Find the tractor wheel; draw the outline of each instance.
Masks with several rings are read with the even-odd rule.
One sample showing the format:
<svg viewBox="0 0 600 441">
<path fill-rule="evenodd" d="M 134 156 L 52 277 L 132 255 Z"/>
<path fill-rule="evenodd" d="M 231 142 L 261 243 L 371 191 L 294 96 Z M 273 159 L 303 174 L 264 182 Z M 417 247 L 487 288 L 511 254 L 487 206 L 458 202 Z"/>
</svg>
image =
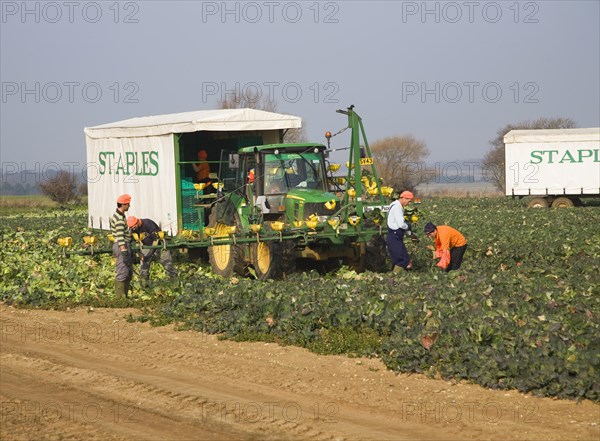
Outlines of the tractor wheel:
<svg viewBox="0 0 600 441">
<path fill-rule="evenodd" d="M 209 259 L 213 272 L 224 277 L 230 277 L 235 273 L 244 276 L 247 266 L 244 259 L 244 250 L 241 244 L 226 244 L 224 245 L 215 245 L 208 248 Z M 209 225 L 216 228 L 215 237 L 227 235 L 226 230 L 228 224 L 222 223 L 217 221 L 217 212 L 216 207 L 211 211 Z M 237 213 L 228 225 L 236 225 L 241 226 L 238 218 Z"/>
<path fill-rule="evenodd" d="M 532 199 L 528 202 L 528 207 L 533 208 L 548 208 L 549 205 L 547 199 L 543 197 L 536 197 Z"/>
<path fill-rule="evenodd" d="M 356 272 L 359 273 L 364 272 L 366 268 L 367 262 L 366 263 L 367 258 L 366 245 L 365 243 L 360 243 L 356 245 L 356 257 L 349 259 L 344 259 L 344 264 L 348 266 Z"/>
<path fill-rule="evenodd" d="M 574 203 L 570 198 L 566 197 L 559 197 L 553 201 L 551 206 L 553 207 L 551 208 L 570 208 L 574 207 Z"/>
<path fill-rule="evenodd" d="M 327 259 L 327 260 L 319 262 L 319 264 L 317 270 L 319 274 L 324 275 L 332 273 L 338 270 L 341 266 L 341 259 Z"/>
<path fill-rule="evenodd" d="M 280 242 L 272 241 L 270 242 L 261 242 L 251 245 L 251 250 L 252 262 L 256 275 L 259 280 L 280 279 L 286 275 L 291 273 L 295 270 L 296 258 L 293 252 L 294 246 L 293 242 L 289 241 Z"/>
<path fill-rule="evenodd" d="M 366 245 L 366 256 L 365 269 L 374 272 L 384 272 L 388 271 L 390 266 L 387 261 L 387 248 L 386 241 L 383 236 L 375 236 L 369 240 Z"/>
</svg>

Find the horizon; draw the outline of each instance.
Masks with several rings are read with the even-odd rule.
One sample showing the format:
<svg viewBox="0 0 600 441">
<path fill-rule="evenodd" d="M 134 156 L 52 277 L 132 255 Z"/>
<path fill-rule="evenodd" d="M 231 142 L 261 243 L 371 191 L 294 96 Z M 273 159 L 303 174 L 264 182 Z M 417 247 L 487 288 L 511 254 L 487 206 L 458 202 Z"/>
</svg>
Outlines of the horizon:
<svg viewBox="0 0 600 441">
<path fill-rule="evenodd" d="M 11 171 L 15 166 L 24 171 L 55 162 L 66 168 L 72 163 L 86 163 L 84 128 L 131 118 L 217 108 L 219 101 L 235 93 L 262 98 L 277 105 L 276 112 L 301 116 L 308 141 L 324 142 L 325 131 L 337 132 L 345 126 L 345 119 L 334 111 L 353 105 L 362 118 L 369 144 L 389 136 L 411 135 L 424 141 L 431 153 L 427 161 L 449 162 L 484 156 L 500 127 L 543 117 L 571 117 L 579 127 L 600 127 L 600 1 L 454 2 L 387 2 L 383 1 L 323 2 L 66 2 L 1 2 L 0 67 L 2 98 L 0 105 L 0 141 L 2 171 Z"/>
</svg>

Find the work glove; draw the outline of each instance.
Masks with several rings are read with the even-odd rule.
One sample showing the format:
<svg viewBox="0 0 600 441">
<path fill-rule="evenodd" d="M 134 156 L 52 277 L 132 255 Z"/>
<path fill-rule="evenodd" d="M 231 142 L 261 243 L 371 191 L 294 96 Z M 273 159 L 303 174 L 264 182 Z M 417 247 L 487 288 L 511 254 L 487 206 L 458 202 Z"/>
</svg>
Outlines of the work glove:
<svg viewBox="0 0 600 441">
<path fill-rule="evenodd" d="M 445 270 L 449 265 L 451 256 L 449 250 L 443 250 L 441 253 L 441 257 L 439 263 L 438 261 L 437 266 Z"/>
</svg>

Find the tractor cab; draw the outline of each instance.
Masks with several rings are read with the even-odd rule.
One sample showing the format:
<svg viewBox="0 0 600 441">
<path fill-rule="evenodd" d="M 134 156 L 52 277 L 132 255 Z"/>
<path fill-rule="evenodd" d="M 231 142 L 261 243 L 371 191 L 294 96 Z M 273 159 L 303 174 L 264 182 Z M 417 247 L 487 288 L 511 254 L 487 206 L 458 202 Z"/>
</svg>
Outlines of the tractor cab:
<svg viewBox="0 0 600 441">
<path fill-rule="evenodd" d="M 323 213 L 325 202 L 338 199 L 328 189 L 325 161 L 325 146 L 320 144 L 276 144 L 241 148 L 227 163 L 238 165 L 238 179 L 236 184 L 244 194 L 249 205 L 255 208 L 265 221 L 286 221 L 290 222 L 303 220 L 312 215 L 327 215 L 332 213 Z"/>
</svg>

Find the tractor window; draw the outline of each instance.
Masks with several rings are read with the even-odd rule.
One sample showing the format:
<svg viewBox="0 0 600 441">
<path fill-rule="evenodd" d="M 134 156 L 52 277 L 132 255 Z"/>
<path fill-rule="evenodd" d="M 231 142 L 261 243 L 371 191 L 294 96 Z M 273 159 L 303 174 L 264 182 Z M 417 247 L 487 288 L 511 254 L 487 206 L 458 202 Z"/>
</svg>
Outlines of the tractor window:
<svg viewBox="0 0 600 441">
<path fill-rule="evenodd" d="M 319 156 L 312 154 L 300 154 L 288 153 L 278 155 L 266 154 L 265 163 L 265 194 L 275 194 L 286 193 L 289 189 L 298 188 L 325 189 L 326 180 L 323 172 L 322 163 Z"/>
</svg>

